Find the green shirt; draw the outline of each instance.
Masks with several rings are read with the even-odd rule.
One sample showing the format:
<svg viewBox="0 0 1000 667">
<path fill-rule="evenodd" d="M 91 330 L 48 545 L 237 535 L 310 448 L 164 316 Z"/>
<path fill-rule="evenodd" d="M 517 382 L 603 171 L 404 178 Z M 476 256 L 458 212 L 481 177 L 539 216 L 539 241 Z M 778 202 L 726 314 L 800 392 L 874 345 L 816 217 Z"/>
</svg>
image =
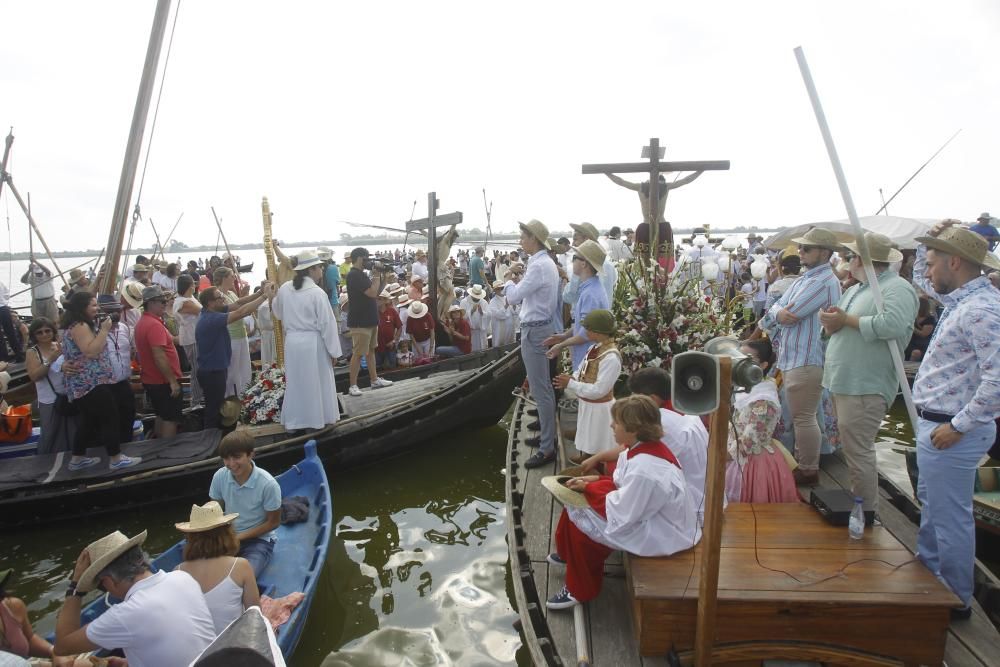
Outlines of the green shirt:
<svg viewBox="0 0 1000 667">
<path fill-rule="evenodd" d="M 859 329 L 845 325 L 830 337 L 826 351 L 823 384 L 831 393 L 849 395 L 882 395 L 890 406 L 900 387 L 886 341 L 893 339 L 902 355 L 910 339 L 918 307 L 918 299 L 913 286 L 893 271 L 885 270 L 878 277 L 884 301 L 884 312 L 878 315 L 871 288 L 864 283 L 853 286 L 844 293 L 838 305 L 844 312 L 859 317 Z"/>
</svg>

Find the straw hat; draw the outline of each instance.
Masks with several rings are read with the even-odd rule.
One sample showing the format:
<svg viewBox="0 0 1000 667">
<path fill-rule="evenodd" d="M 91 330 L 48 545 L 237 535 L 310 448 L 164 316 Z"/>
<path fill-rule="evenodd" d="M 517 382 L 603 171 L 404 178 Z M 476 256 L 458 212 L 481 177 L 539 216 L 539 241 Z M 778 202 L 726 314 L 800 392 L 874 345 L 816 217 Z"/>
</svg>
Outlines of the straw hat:
<svg viewBox="0 0 1000 667">
<path fill-rule="evenodd" d="M 399 296 L 395 306 L 399 307 L 408 306 L 412 301 L 407 294 L 404 294 Z"/>
<path fill-rule="evenodd" d="M 205 532 L 230 523 L 238 517 L 239 513 L 224 514 L 221 505 L 216 501 L 212 500 L 202 506 L 192 505 L 189 521 L 176 523 L 175 526 L 179 531 L 187 533 Z"/>
<path fill-rule="evenodd" d="M 603 265 L 606 259 L 606 253 L 602 247 L 598 242 L 591 240 L 586 240 L 579 246 L 573 249 L 575 254 L 582 256 L 593 268 L 599 275 L 602 271 Z"/>
<path fill-rule="evenodd" d="M 834 233 L 817 227 L 813 227 L 806 232 L 802 237 L 790 239 L 795 244 L 818 246 L 834 251 L 839 249 L 843 245 L 838 240 Z"/>
<path fill-rule="evenodd" d="M 425 281 L 423 277 L 419 275 L 415 274 L 413 274 L 410 280 L 410 284 L 413 284 L 417 282 L 420 282 L 421 284 L 425 284 Z"/>
<path fill-rule="evenodd" d="M 541 478 L 541 485 L 552 494 L 556 500 L 565 506 L 584 507 L 590 506 L 582 492 L 572 490 L 565 486 L 565 482 L 574 478 L 566 475 L 554 475 Z"/>
<path fill-rule="evenodd" d="M 924 236 L 915 238 L 917 242 L 923 243 L 927 247 L 949 254 L 956 255 L 970 262 L 992 270 L 1000 271 L 1000 260 L 990 252 L 986 240 L 980 235 L 970 230 L 959 227 L 949 226 L 942 230 L 937 237 Z"/>
<path fill-rule="evenodd" d="M 420 301 L 414 301 L 409 304 L 408 309 L 408 318 L 420 319 L 427 315 L 428 311 L 428 307 Z"/>
<path fill-rule="evenodd" d="M 141 264 L 135 264 L 132 268 L 132 273 L 143 272 L 148 272 L 150 268 L 145 265 Z"/>
<path fill-rule="evenodd" d="M 979 216 L 977 220 L 978 221 L 983 221 L 990 222 L 991 218 L 991 216 L 989 212 L 982 212 Z"/>
<path fill-rule="evenodd" d="M 85 593 L 94 589 L 97 583 L 95 579 L 100 572 L 112 562 L 134 546 L 140 546 L 145 542 L 148 532 L 144 530 L 132 538 L 126 537 L 122 532 L 116 531 L 88 545 L 86 549 L 90 556 L 91 564 L 82 574 L 77 584 L 77 591 Z"/>
<path fill-rule="evenodd" d="M 301 271 L 323 263 L 322 260 L 313 251 L 305 251 L 296 255 L 295 271 Z"/>
<path fill-rule="evenodd" d="M 425 284 L 422 288 L 422 295 L 425 296 L 429 295 L 429 286 Z"/>
<path fill-rule="evenodd" d="M 447 311 L 449 314 L 453 312 L 460 312 L 465 313 L 465 310 L 461 305 L 457 304 L 453 304 L 453 305 L 449 307 L 448 311 Z"/>
<path fill-rule="evenodd" d="M 75 283 L 86 275 L 82 270 L 78 269 L 72 269 L 69 273 L 70 282 Z"/>
<path fill-rule="evenodd" d="M 549 233 L 547 227 L 541 222 L 535 219 L 531 219 L 528 223 L 518 223 L 520 228 L 532 236 L 547 249 L 551 250 L 551 248 L 548 244 Z"/>
<path fill-rule="evenodd" d="M 157 284 L 144 288 L 141 293 L 142 304 L 144 305 L 148 302 L 155 299 L 165 299 L 167 298 L 161 286 Z"/>
<path fill-rule="evenodd" d="M 321 246 L 317 248 L 316 254 L 318 258 L 322 261 L 328 261 L 332 259 L 332 255 L 333 251 L 329 247 Z"/>
<path fill-rule="evenodd" d="M 473 300 L 478 301 L 483 299 L 486 295 L 485 288 L 479 284 L 475 284 L 468 290 L 468 294 Z"/>
<path fill-rule="evenodd" d="M 393 294 L 386 288 L 378 296 L 378 298 L 382 299 L 393 300 Z"/>
<path fill-rule="evenodd" d="M 587 221 L 582 223 L 569 223 L 572 229 L 583 236 L 587 239 L 597 242 L 599 238 L 599 232 L 595 226 Z"/>
<path fill-rule="evenodd" d="M 505 287 L 505 283 L 501 280 L 496 280 L 492 285 L 492 289 L 493 287 L 494 291 L 503 289 Z"/>
<path fill-rule="evenodd" d="M 864 237 L 868 246 L 872 261 L 890 263 L 902 261 L 903 257 L 902 253 L 893 246 L 892 242 L 887 236 L 873 232 L 865 232 Z M 846 242 L 842 245 L 855 254 L 860 255 L 859 243 L 855 242 Z"/>
<path fill-rule="evenodd" d="M 142 295 L 144 288 L 142 284 L 136 281 L 130 281 L 125 283 L 122 293 L 122 296 L 129 305 L 135 309 L 139 308 L 143 303 Z"/>
<path fill-rule="evenodd" d="M 415 257 L 418 258 L 424 257 L 426 256 L 426 252 L 422 249 L 417 249 L 415 253 Z"/>
<path fill-rule="evenodd" d="M 395 296 L 406 290 L 397 282 L 394 282 L 389 284 L 385 287 L 385 291 Z"/>
</svg>

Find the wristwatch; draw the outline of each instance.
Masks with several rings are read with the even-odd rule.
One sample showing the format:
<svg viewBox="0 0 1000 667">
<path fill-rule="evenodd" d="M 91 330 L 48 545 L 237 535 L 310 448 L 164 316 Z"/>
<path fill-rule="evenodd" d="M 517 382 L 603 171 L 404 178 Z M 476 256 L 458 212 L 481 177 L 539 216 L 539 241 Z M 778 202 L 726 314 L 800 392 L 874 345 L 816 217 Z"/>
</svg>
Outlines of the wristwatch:
<svg viewBox="0 0 1000 667">
<path fill-rule="evenodd" d="M 81 598 L 83 598 L 87 593 L 77 591 L 77 582 L 71 580 L 66 591 L 65 596 L 67 598 L 74 596 Z"/>
</svg>

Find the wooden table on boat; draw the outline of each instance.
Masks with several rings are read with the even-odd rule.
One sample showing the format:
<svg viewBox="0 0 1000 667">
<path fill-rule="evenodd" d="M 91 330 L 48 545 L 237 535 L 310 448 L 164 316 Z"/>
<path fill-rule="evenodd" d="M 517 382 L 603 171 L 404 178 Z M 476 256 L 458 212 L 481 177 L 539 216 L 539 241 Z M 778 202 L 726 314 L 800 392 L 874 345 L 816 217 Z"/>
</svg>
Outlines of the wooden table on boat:
<svg viewBox="0 0 1000 667">
<path fill-rule="evenodd" d="M 889 531 L 879 526 L 867 529 L 863 540 L 850 540 L 846 527 L 831 526 L 805 503 L 780 504 L 731 504 L 725 513 L 721 552 L 716 642 L 736 642 L 762 639 L 836 644 L 894 657 L 908 664 L 942 664 L 950 609 L 960 603 Z M 682 650 L 694 647 L 701 547 L 663 558 L 624 557 L 641 655 L 662 655 L 672 646 Z"/>
</svg>

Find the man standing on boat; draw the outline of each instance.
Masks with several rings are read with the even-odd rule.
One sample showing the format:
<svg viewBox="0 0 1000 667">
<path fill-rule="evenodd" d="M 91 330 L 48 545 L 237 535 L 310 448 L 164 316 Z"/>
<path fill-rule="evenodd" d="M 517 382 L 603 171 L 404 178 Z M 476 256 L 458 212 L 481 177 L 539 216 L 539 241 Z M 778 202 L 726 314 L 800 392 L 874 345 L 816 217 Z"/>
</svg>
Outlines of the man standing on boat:
<svg viewBox="0 0 1000 667">
<path fill-rule="evenodd" d="M 1000 271 L 1000 261 L 989 251 L 986 239 L 971 231 L 954 226 L 956 220 L 946 220 L 934 226 L 927 237 L 920 237 L 913 272 L 914 282 L 928 295 L 946 306 L 913 384 L 913 399 L 918 413 L 917 452 L 919 475 L 917 494 L 922 508 L 917 547 L 919 559 L 959 597 L 963 607 L 952 611 L 953 618 L 966 619 L 971 615 L 975 550 L 975 526 L 972 511 L 973 487 L 978 463 L 994 442 L 996 429 L 994 421 L 1000 414 L 1000 337 L 1000 295 L 982 273 L 983 269 Z"/>
<path fill-rule="evenodd" d="M 21 278 L 21 283 L 31 286 L 33 298 L 31 306 L 31 313 L 33 318 L 45 317 L 54 322 L 58 322 L 58 305 L 54 297 L 55 293 L 51 271 L 46 267 L 40 264 L 32 257 L 27 271 Z"/>
<path fill-rule="evenodd" d="M 376 299 L 382 290 L 385 279 L 383 265 L 369 262 L 369 250 L 360 246 L 350 252 L 352 267 L 346 278 L 347 289 L 350 306 L 347 317 L 347 324 L 350 329 L 352 345 L 352 354 L 349 367 L 349 394 L 353 396 L 361 396 L 361 391 L 357 384 L 362 357 L 366 358 L 371 389 L 390 386 L 392 382 L 377 376 L 375 357 L 377 342 L 378 315 Z M 366 267 L 372 274 L 371 279 L 366 273 Z"/>
<path fill-rule="evenodd" d="M 540 450 L 525 462 L 525 468 L 535 468 L 553 461 L 555 457 L 555 398 L 544 341 L 558 330 L 560 324 L 553 320 L 557 313 L 558 293 L 560 279 L 556 265 L 548 253 L 548 228 L 538 220 L 532 220 L 528 223 L 520 223 L 520 245 L 530 256 L 524 276 L 508 282 L 504 290 L 507 301 L 513 305 L 520 304 L 521 352 L 526 369 L 530 392 L 538 408 L 540 435 L 536 440 Z"/>
<path fill-rule="evenodd" d="M 902 260 L 902 253 L 892 247 L 889 237 L 868 231 L 865 237 L 884 302 L 882 313 L 876 307 L 857 243 L 846 243 L 850 273 L 859 282 L 844 293 L 838 305 L 819 313 L 820 321 L 830 338 L 826 353 L 823 384 L 832 394 L 844 451 L 850 472 L 852 494 L 864 499 L 864 511 L 878 511 L 878 482 L 874 442 L 883 419 L 899 388 L 899 382 L 885 342 L 892 340 L 902 354 L 909 342 L 918 306 L 916 293 L 912 285 L 890 269 L 890 264 Z"/>
</svg>

